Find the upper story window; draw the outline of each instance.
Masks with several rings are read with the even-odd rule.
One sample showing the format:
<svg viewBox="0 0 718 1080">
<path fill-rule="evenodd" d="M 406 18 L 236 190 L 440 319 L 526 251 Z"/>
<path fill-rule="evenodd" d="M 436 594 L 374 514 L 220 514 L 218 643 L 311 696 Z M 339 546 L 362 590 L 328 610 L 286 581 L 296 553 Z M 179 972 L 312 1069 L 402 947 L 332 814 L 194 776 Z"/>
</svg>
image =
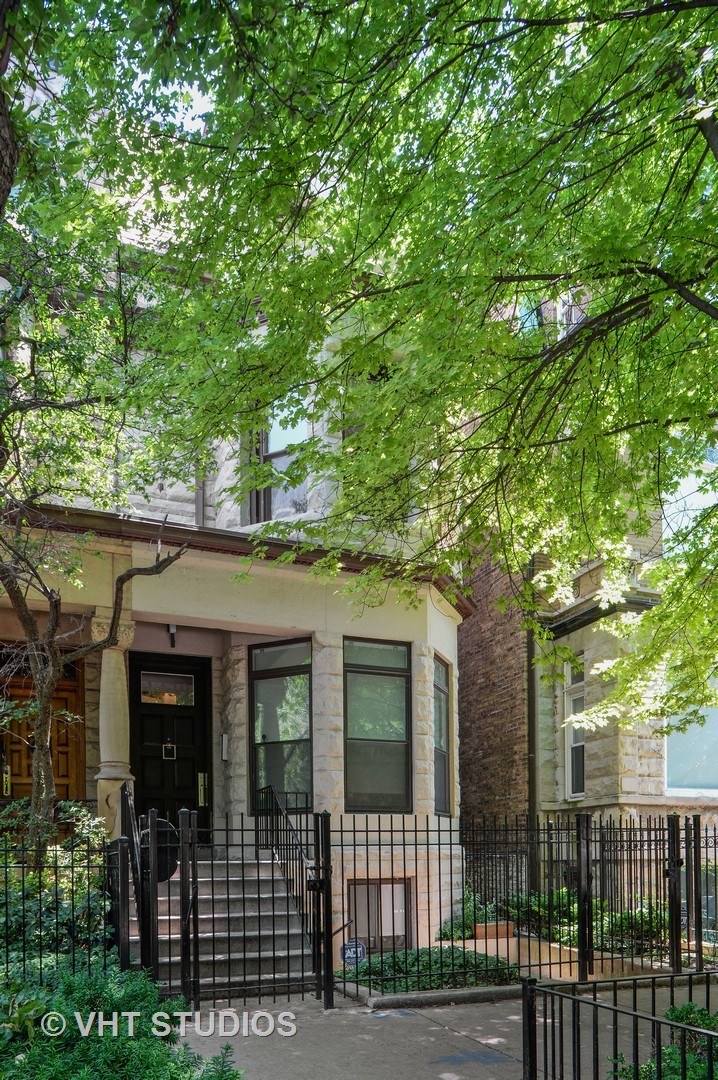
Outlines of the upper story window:
<svg viewBox="0 0 718 1080">
<path fill-rule="evenodd" d="M 405 643 L 347 639 L 344 643 L 345 716 L 345 769 L 346 803 L 348 810 L 367 811 L 409 812 L 411 808 L 411 697 L 410 646 Z"/>
<path fill-rule="evenodd" d="M 666 738 L 666 787 L 671 794 L 694 796 L 708 795 L 712 797 L 718 796 L 718 708 L 707 708 L 703 710 L 705 725 L 692 725 L 684 732 L 671 732 Z"/>
<path fill-rule="evenodd" d="M 450 814 L 449 713 L 449 666 L 438 658 L 434 658 L 434 769 L 435 809 L 437 813 Z"/>
<path fill-rule="evenodd" d="M 565 729 L 566 773 L 566 799 L 584 798 L 585 793 L 585 729 L 568 724 Z M 565 664 L 564 698 L 564 719 L 568 720 L 585 710 L 585 671 L 583 661 L 583 657 L 580 653 L 577 659 L 580 666 Z"/>
<path fill-rule="evenodd" d="M 306 512 L 308 507 L 308 485 L 305 479 L 295 486 L 287 488 L 274 485 L 252 492 L 250 498 L 250 523 L 256 523 L 293 517 Z M 286 413 L 282 412 L 275 417 L 269 430 L 261 433 L 257 436 L 256 455 L 260 462 L 269 463 L 276 472 L 285 473 L 293 458 L 287 448 L 307 440 L 308 432 L 307 419 L 301 419 L 292 424 L 288 422 Z"/>
</svg>

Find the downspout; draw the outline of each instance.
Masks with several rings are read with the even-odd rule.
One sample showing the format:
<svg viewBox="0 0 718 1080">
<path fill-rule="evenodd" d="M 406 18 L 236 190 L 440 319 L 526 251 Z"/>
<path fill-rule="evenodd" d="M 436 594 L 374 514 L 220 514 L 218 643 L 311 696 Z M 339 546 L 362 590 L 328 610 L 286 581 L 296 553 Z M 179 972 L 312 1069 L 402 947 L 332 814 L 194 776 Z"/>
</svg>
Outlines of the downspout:
<svg viewBox="0 0 718 1080">
<path fill-rule="evenodd" d="M 202 527 L 205 525 L 205 481 L 197 471 L 195 485 L 195 525 Z"/>
<path fill-rule="evenodd" d="M 528 814 L 531 821 L 535 821 L 538 814 L 538 788 L 536 772 L 538 762 L 536 700 L 535 682 L 533 664 L 535 657 L 535 644 L 533 630 L 529 629 L 527 633 L 526 644 L 527 666 L 527 687 L 526 691 L 527 709 L 528 778 Z"/>
<path fill-rule="evenodd" d="M 536 707 L 537 706 L 534 673 L 535 645 L 534 631 L 528 628 L 526 638 L 526 693 L 528 766 L 527 809 L 530 821 L 535 821 L 538 814 L 538 789 L 536 772 L 538 760 L 538 741 Z M 527 580 L 532 581 L 534 574 L 534 560 L 531 556 L 527 570 Z"/>
<path fill-rule="evenodd" d="M 530 892 L 538 891 L 540 882 L 540 859 L 538 841 L 538 834 L 535 830 L 538 817 L 538 798 L 537 765 L 538 761 L 537 702 L 533 664 L 535 656 L 535 641 L 533 629 L 528 628 L 526 638 L 526 709 L 528 762 L 527 795 L 527 815 L 529 827 L 527 831 L 528 849 L 528 883 Z M 534 560 L 531 556 L 527 571 L 527 580 L 532 581 L 534 573 Z"/>
</svg>

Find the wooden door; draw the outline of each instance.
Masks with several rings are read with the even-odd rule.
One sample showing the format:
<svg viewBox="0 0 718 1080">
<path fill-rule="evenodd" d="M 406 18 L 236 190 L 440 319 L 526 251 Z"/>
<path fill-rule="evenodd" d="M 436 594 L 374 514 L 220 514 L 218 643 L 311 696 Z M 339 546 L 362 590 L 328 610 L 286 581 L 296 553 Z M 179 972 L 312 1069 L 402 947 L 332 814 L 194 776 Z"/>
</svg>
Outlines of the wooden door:
<svg viewBox="0 0 718 1080">
<path fill-rule="evenodd" d="M 57 800 L 83 800 L 85 796 L 85 729 L 82 720 L 67 721 L 66 717 L 56 716 L 52 720 L 51 737 L 52 761 Z M 17 799 L 32 796 L 32 744 L 31 725 L 24 721 L 13 721 L 3 736 L 3 748 L 5 760 L 10 767 L 10 798 Z M 76 717 L 80 710 L 80 687 L 76 685 L 58 689 L 53 699 L 53 709 Z M 13 701 L 27 701 L 32 699 L 33 693 L 26 680 L 20 679 L 10 681 L 6 689 L 7 696 Z"/>
</svg>

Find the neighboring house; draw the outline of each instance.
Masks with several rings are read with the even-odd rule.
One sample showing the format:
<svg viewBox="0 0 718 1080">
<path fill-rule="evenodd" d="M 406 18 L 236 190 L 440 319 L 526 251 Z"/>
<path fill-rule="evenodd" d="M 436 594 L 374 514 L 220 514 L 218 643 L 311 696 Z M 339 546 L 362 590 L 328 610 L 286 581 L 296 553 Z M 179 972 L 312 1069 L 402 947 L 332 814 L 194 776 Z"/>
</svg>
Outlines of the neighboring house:
<svg viewBox="0 0 718 1080">
<path fill-rule="evenodd" d="M 665 737 L 649 726 L 619 728 L 613 725 L 591 731 L 564 722 L 600 700 L 609 686 L 595 668 L 599 662 L 616 655 L 617 641 L 598 621 L 615 617 L 615 612 L 600 610 L 597 599 L 602 567 L 599 561 L 585 566 L 575 580 L 573 603 L 543 616 L 557 644 L 571 647 L 580 662 L 579 669 L 566 664 L 560 672 L 533 663 L 540 649 L 523 627 L 518 610 L 498 611 L 496 600 L 509 592 L 509 582 L 494 566 L 485 563 L 472 582 L 476 614 L 459 629 L 459 691 L 462 812 L 470 814 L 526 814 L 548 816 L 569 810 L 618 815 L 712 812 L 718 809 L 718 712 L 707 717 L 707 725 Z M 642 587 L 636 577 L 620 609 L 639 612 L 658 601 L 656 594 Z M 661 534 L 659 521 L 646 539 L 631 538 L 637 563 L 660 552 Z"/>
</svg>

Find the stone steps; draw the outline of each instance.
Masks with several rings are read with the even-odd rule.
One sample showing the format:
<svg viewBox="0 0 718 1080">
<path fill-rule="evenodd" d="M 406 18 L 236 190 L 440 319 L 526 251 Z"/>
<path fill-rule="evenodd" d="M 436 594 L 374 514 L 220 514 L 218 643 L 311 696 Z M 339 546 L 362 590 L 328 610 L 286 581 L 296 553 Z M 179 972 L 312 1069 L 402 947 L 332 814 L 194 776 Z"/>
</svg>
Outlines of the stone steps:
<svg viewBox="0 0 718 1080">
<path fill-rule="evenodd" d="M 213 863 L 204 859 L 197 863 L 200 996 L 220 996 L 223 989 L 238 995 L 249 992 L 286 993 L 290 986 L 298 986 L 310 977 L 312 962 L 311 952 L 285 881 L 276 862 L 270 859 L 251 860 L 245 863 L 220 859 Z M 177 993 L 181 982 L 180 948 L 181 944 L 180 893 L 179 870 L 172 878 L 159 886 L 158 907 L 159 976 L 167 991 Z M 139 963 L 139 940 L 136 919 L 132 918 L 130 935 L 131 955 Z"/>
</svg>

